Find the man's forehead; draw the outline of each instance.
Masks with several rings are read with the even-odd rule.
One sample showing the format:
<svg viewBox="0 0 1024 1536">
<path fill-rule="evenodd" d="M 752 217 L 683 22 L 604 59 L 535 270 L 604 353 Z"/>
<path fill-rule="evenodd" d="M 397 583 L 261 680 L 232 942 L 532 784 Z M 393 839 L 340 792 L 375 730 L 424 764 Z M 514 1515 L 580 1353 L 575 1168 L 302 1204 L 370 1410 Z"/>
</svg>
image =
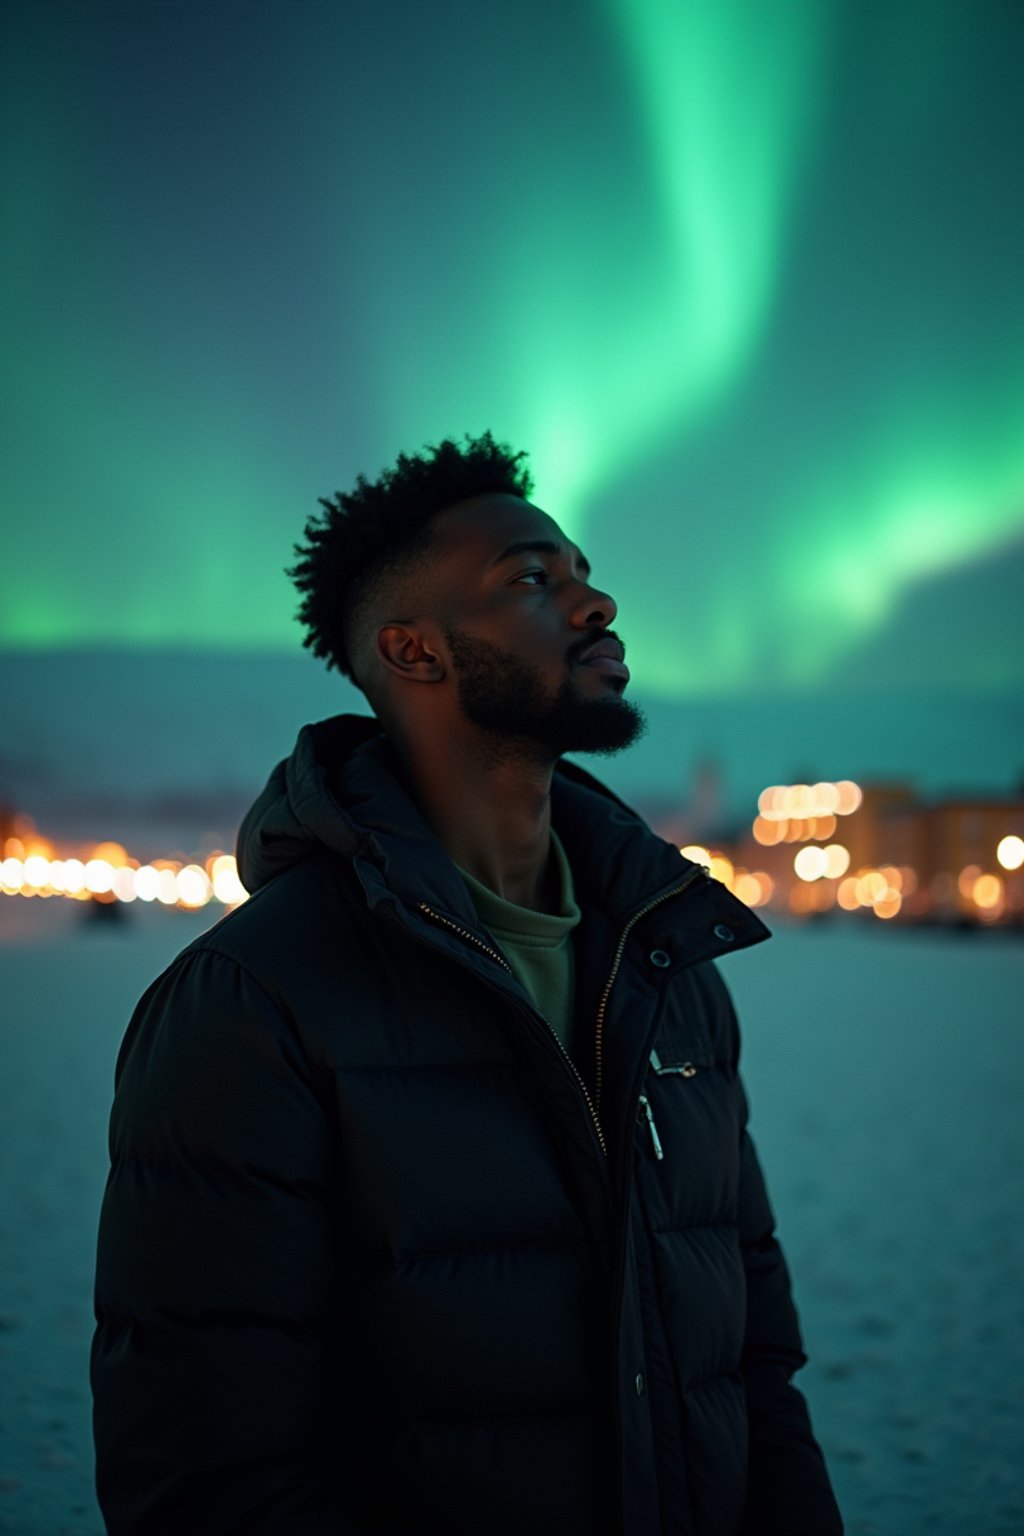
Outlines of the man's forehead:
<svg viewBox="0 0 1024 1536">
<path fill-rule="evenodd" d="M 553 518 L 531 503 L 510 493 L 480 495 L 457 503 L 437 514 L 433 520 L 434 541 L 433 552 L 442 558 L 462 556 L 473 563 L 488 565 L 511 545 L 524 545 L 533 540 L 546 544 L 556 543 L 567 548 L 572 547 Z"/>
</svg>

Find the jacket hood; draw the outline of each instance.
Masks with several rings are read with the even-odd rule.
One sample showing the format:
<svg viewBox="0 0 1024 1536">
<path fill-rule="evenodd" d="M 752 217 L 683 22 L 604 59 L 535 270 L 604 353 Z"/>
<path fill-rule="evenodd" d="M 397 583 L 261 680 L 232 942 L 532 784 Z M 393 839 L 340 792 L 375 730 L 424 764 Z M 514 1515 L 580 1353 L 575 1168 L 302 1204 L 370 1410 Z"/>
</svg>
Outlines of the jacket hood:
<svg viewBox="0 0 1024 1536">
<path fill-rule="evenodd" d="M 304 859 L 320 845 L 351 858 L 357 853 L 362 835 L 358 826 L 345 809 L 335 783 L 340 768 L 359 748 L 383 741 L 377 722 L 369 717 L 342 715 L 302 727 L 291 755 L 275 766 L 265 787 L 244 818 L 239 829 L 236 852 L 240 878 L 251 894 L 288 868 Z"/>
<path fill-rule="evenodd" d="M 239 831 L 237 855 L 240 876 L 247 890 L 254 893 L 277 875 L 323 849 L 351 859 L 372 907 L 395 900 L 414 907 L 425 899 L 447 911 L 472 912 L 460 875 L 404 787 L 396 754 L 373 716 L 338 715 L 301 729 L 291 756 L 275 767 L 264 790 L 246 816 Z"/>
<path fill-rule="evenodd" d="M 291 756 L 275 767 L 265 788 L 241 823 L 237 845 L 239 877 L 252 894 L 279 874 L 317 852 L 327 850 L 351 859 L 372 907 L 396 901 L 415 908 L 425 902 L 474 929 L 478 921 L 462 877 L 405 788 L 396 755 L 373 716 L 339 715 L 302 728 Z M 573 763 L 559 762 L 552 781 L 552 820 L 567 851 L 577 887 L 612 916 L 628 915 L 657 893 L 673 886 L 694 867 L 600 782 Z M 716 882 L 709 882 L 726 902 L 740 943 L 753 943 L 769 934 L 759 919 Z"/>
</svg>

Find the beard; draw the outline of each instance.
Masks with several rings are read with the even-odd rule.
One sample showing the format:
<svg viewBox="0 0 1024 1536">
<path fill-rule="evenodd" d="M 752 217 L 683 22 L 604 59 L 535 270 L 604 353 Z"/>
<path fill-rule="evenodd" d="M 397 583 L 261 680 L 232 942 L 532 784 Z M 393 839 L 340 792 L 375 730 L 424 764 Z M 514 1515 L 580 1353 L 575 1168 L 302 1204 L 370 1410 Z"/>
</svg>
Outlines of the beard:
<svg viewBox="0 0 1024 1536">
<path fill-rule="evenodd" d="M 540 749 L 546 757 L 575 751 L 609 756 L 633 744 L 644 732 L 647 722 L 639 707 L 610 691 L 602 698 L 583 697 L 568 675 L 553 698 L 547 693 L 539 670 L 489 641 L 478 639 L 457 630 L 445 631 L 456 669 L 459 699 L 465 719 L 487 731 L 511 753 Z"/>
</svg>

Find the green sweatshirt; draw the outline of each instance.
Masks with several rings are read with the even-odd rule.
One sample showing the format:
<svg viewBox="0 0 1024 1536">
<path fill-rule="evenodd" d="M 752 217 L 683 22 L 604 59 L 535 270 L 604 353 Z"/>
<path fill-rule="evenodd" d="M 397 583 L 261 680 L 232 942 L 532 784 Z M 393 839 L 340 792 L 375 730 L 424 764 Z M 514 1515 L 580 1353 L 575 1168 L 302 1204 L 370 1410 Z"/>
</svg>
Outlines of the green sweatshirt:
<svg viewBox="0 0 1024 1536">
<path fill-rule="evenodd" d="M 571 871 L 563 847 L 553 830 L 550 843 L 561 887 L 557 914 L 541 912 L 508 902 L 460 868 L 480 921 L 491 933 L 516 976 L 553 1029 L 566 1050 L 570 1052 L 574 994 L 572 931 L 580 921 L 580 911 L 575 902 Z"/>
</svg>

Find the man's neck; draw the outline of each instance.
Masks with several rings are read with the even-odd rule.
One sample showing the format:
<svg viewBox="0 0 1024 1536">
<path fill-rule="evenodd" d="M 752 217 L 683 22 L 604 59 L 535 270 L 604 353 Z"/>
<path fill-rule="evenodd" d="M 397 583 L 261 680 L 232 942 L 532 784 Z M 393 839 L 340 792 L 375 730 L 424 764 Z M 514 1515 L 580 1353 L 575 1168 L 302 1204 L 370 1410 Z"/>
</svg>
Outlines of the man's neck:
<svg viewBox="0 0 1024 1536">
<path fill-rule="evenodd" d="M 504 752 L 497 754 L 477 744 L 455 753 L 446 748 L 412 752 L 395 743 L 406 780 L 415 801 L 455 864 L 507 901 L 539 911 L 555 910 L 559 897 L 550 859 L 550 787 L 554 764 Z"/>
</svg>

